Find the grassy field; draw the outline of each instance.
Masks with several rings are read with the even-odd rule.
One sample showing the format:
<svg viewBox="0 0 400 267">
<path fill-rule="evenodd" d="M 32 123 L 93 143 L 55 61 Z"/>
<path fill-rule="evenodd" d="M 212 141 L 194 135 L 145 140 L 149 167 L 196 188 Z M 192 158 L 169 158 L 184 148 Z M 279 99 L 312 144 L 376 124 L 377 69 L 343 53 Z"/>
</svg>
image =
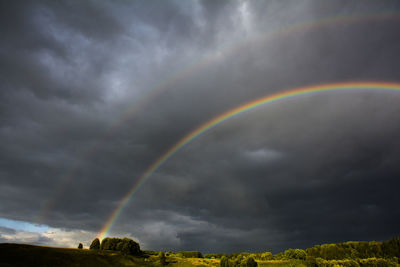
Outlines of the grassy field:
<svg viewBox="0 0 400 267">
<path fill-rule="evenodd" d="M 31 266 L 50 267 L 56 266 L 61 267 L 104 267 L 119 266 L 123 267 L 128 266 L 161 266 L 159 260 L 158 256 L 146 254 L 142 257 L 125 256 L 115 251 L 94 250 L 48 247 L 19 244 L 0 244 L 0 267 L 22 266 L 27 267 Z M 173 254 L 166 257 L 166 266 L 175 267 L 191 267 L 212 266 L 217 267 L 220 263 L 220 259 L 194 258 L 183 258 Z M 274 266 L 278 267 L 283 266 L 295 266 L 284 261 L 264 261 L 259 263 L 259 266 Z M 295 265 L 299 267 L 304 265 Z"/>
<path fill-rule="evenodd" d="M 56 266 L 65 267 L 69 266 L 74 267 L 86 266 L 90 267 L 127 266 L 155 266 L 149 260 L 148 258 L 140 257 L 124 256 L 117 252 L 107 251 L 80 249 L 57 248 L 18 244 L 0 244 L 0 267 L 10 266 L 29 266 L 52 267 Z"/>
<path fill-rule="evenodd" d="M 114 251 L 79 249 L 48 247 L 20 244 L 0 244 L 0 267 L 22 266 L 27 267 L 32 266 L 39 267 L 92 267 L 104 267 L 119 266 L 123 267 L 128 266 L 161 266 L 159 260 L 158 256 L 150 255 L 146 255 L 139 257 L 121 255 L 120 252 Z M 213 259 L 191 258 L 183 258 L 173 255 L 166 258 L 167 266 L 175 267 L 210 266 L 219 266 L 219 260 Z"/>
<path fill-rule="evenodd" d="M 132 266 L 154 266 L 161 267 L 160 258 L 157 251 L 143 251 L 142 256 L 134 256 L 122 255 L 119 251 L 99 250 L 77 249 L 49 247 L 19 244 L 0 244 L 0 267 L 22 266 L 27 267 L 33 266 L 48 267 L 76 267 L 80 266 L 91 267 L 100 267 L 119 266 L 123 267 Z M 400 266 L 398 258 L 373 258 L 334 260 L 325 260 L 318 258 L 322 266 Z M 177 267 L 204 267 L 209 266 L 216 267 L 220 266 L 220 260 L 211 258 L 185 258 L 179 253 L 167 253 L 164 266 Z M 306 267 L 306 261 L 295 259 L 271 259 L 269 260 L 258 260 L 257 262 L 259 267 L 276 267 L 291 266 Z"/>
</svg>

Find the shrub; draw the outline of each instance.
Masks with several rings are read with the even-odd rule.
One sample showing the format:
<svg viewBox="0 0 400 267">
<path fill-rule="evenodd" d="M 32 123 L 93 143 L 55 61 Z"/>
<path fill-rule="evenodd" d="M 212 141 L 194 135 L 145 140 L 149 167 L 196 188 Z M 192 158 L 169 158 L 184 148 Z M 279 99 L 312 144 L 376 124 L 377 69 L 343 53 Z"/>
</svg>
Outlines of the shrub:
<svg viewBox="0 0 400 267">
<path fill-rule="evenodd" d="M 90 249 L 96 250 L 100 249 L 100 242 L 98 238 L 97 238 L 93 240 L 90 246 Z"/>
<path fill-rule="evenodd" d="M 83 249 L 83 247 L 82 243 L 79 243 L 78 248 L 79 249 Z"/>
</svg>

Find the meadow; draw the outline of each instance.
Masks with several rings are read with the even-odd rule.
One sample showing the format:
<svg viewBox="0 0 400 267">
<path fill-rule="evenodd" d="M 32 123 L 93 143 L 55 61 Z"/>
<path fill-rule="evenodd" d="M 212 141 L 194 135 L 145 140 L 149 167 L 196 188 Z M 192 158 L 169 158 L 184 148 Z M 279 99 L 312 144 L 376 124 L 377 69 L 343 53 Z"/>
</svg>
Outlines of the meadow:
<svg viewBox="0 0 400 267">
<path fill-rule="evenodd" d="M 344 266 L 354 267 L 400 266 L 400 238 L 394 238 L 387 241 L 351 241 L 342 243 L 317 245 L 306 249 L 291 249 L 275 254 L 268 252 L 249 253 L 249 252 L 225 254 L 221 253 L 215 254 L 203 254 L 198 251 L 188 251 L 168 252 L 144 250 L 140 250 L 139 244 L 129 238 L 105 238 L 100 244 L 98 239 L 94 240 L 90 248 L 64 248 L 37 246 L 33 245 L 4 243 L 0 245 L 0 267 L 13 266 L 41 266 L 45 267 L 56 266 L 64 267 L 71 266 L 105 267 L 112 266 L 155 266 L 186 267 L 199 266 L 244 267 L 252 267 L 256 266 L 267 267 L 296 266 L 300 267 L 313 266 L 333 267 Z"/>
</svg>

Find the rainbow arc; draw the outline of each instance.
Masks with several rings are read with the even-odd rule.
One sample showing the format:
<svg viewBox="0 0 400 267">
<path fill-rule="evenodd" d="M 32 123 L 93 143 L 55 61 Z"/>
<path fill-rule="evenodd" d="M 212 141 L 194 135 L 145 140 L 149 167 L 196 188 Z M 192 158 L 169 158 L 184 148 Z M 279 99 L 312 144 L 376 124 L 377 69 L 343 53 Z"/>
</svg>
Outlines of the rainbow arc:
<svg viewBox="0 0 400 267">
<path fill-rule="evenodd" d="M 374 92 L 386 91 L 384 92 L 393 91 L 400 92 L 400 83 L 390 82 L 346 82 L 342 83 L 334 83 L 301 87 L 265 96 L 254 100 L 227 111 L 220 115 L 215 117 L 201 125 L 191 132 L 186 135 L 170 148 L 149 166 L 141 176 L 136 184 L 134 184 L 121 200 L 104 225 L 98 235 L 98 238 L 102 239 L 106 236 L 123 210 L 134 195 L 152 175 L 155 172 L 173 156 L 183 148 L 194 140 L 217 126 L 244 113 L 268 104 L 283 102 L 284 100 L 305 95 L 340 92 L 376 91 Z"/>
</svg>

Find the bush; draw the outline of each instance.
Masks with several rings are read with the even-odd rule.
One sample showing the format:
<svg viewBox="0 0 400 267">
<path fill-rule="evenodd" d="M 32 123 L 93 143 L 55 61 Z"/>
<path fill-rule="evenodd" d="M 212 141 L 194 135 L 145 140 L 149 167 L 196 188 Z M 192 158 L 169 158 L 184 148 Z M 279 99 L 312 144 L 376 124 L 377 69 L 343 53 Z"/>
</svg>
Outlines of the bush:
<svg viewBox="0 0 400 267">
<path fill-rule="evenodd" d="M 100 249 L 100 242 L 98 238 L 97 238 L 93 240 L 90 246 L 90 249 L 96 250 Z"/>
<path fill-rule="evenodd" d="M 83 247 L 82 243 L 79 243 L 78 248 L 79 249 L 83 249 Z"/>
</svg>

